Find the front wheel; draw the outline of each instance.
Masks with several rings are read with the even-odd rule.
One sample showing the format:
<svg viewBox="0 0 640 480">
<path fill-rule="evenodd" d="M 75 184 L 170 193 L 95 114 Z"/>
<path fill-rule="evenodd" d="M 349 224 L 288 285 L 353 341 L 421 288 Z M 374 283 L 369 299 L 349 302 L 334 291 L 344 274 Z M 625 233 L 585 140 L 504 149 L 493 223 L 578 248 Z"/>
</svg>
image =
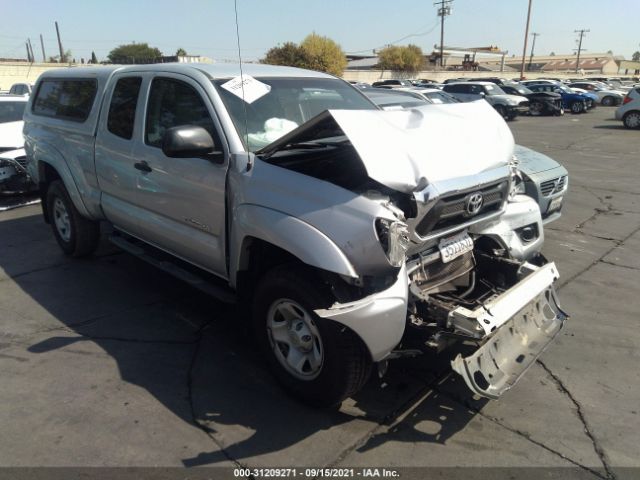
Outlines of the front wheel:
<svg viewBox="0 0 640 480">
<path fill-rule="evenodd" d="M 496 104 L 495 109 L 506 121 L 508 118 L 508 116 L 506 108 L 502 105 L 497 105 Z"/>
<path fill-rule="evenodd" d="M 360 390 L 369 377 L 371 366 L 370 356 L 363 343 L 351 330 L 333 321 L 321 318 L 314 313 L 315 309 L 328 307 L 331 303 L 330 295 L 308 270 L 296 267 L 282 266 L 273 269 L 262 277 L 255 292 L 252 315 L 254 334 L 275 376 L 288 393 L 312 405 L 322 407 L 333 406 Z"/>
<path fill-rule="evenodd" d="M 47 211 L 54 235 L 59 245 L 65 254 L 74 257 L 81 257 L 91 254 L 97 248 L 99 241 L 99 223 L 88 219 L 84 218 L 74 206 L 64 185 L 61 180 L 55 180 L 48 187 L 46 197 Z"/>
<path fill-rule="evenodd" d="M 530 104 L 529 113 L 533 116 L 541 116 L 544 111 L 544 104 L 541 102 L 535 101 Z"/>
<path fill-rule="evenodd" d="M 576 101 L 570 104 L 570 106 L 572 113 L 577 114 L 581 113 L 586 110 L 586 108 L 584 102 Z"/>
</svg>

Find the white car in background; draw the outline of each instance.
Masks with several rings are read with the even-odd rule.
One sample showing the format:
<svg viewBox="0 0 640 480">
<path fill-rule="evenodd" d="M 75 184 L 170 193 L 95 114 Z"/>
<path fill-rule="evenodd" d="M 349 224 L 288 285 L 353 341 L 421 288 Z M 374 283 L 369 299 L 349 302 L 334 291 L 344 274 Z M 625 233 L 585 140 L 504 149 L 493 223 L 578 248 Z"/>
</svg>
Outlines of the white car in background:
<svg viewBox="0 0 640 480">
<path fill-rule="evenodd" d="M 598 96 L 599 103 L 604 106 L 616 106 L 622 103 L 626 92 L 622 92 L 610 89 L 607 85 L 597 82 L 574 82 L 568 85 L 571 88 L 577 91 L 581 90 L 585 92 L 590 92 Z"/>
<path fill-rule="evenodd" d="M 35 188 L 26 171 L 26 158 L 24 148 L 24 141 L 22 131 L 24 123 L 22 119 L 28 100 L 28 95 L 1 95 L 0 100 L 0 193 L 13 193 L 29 191 Z"/>
<path fill-rule="evenodd" d="M 622 104 L 615 112 L 615 118 L 622 121 L 625 127 L 632 129 L 640 129 L 640 87 L 636 87 L 629 91 Z"/>
</svg>

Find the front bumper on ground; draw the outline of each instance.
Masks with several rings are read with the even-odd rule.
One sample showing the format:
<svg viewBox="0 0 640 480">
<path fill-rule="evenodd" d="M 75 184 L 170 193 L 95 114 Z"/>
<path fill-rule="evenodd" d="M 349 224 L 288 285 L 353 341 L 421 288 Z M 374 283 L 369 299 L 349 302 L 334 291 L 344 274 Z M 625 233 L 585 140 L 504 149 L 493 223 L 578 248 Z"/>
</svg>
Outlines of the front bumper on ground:
<svg viewBox="0 0 640 480">
<path fill-rule="evenodd" d="M 408 279 L 406 265 L 403 265 L 398 274 L 396 282 L 392 286 L 385 290 L 356 301 L 348 303 L 337 303 L 326 309 L 319 309 L 314 311 L 318 316 L 336 321 L 350 328 L 361 338 L 367 347 L 374 362 L 384 360 L 399 343 L 404 333 L 408 301 Z"/>
<path fill-rule="evenodd" d="M 559 275 L 553 262 L 540 267 L 524 264 L 532 272 L 510 289 L 484 305 L 473 311 L 461 307 L 449 313 L 451 324 L 465 325 L 469 328 L 485 333 L 485 341 L 472 355 L 464 358 L 459 354 L 452 362 L 453 370 L 461 375 L 470 389 L 477 394 L 487 398 L 496 399 L 513 386 L 540 355 L 561 329 L 567 317 L 558 305 L 553 284 Z"/>
</svg>

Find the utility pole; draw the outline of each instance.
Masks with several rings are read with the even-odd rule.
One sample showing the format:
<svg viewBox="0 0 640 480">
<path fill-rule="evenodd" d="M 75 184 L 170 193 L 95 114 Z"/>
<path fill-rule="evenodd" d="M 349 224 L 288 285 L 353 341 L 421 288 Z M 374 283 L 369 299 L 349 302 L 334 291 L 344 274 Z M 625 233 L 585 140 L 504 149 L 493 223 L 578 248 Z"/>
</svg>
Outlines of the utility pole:
<svg viewBox="0 0 640 480">
<path fill-rule="evenodd" d="M 444 56 L 443 52 L 444 48 L 444 20 L 446 16 L 451 14 L 451 4 L 454 0 L 443 0 L 434 3 L 434 6 L 439 6 L 438 9 L 437 15 L 441 17 L 441 25 L 440 48 L 440 67 L 443 68 L 444 66 Z"/>
<path fill-rule="evenodd" d="M 530 20 L 532 4 L 532 0 L 529 0 L 527 17 L 525 33 L 523 50 L 521 67 L 520 78 L 521 80 L 524 79 L 525 63 L 526 56 L 527 44 L 529 33 Z"/>
<path fill-rule="evenodd" d="M 57 21 L 55 21 L 55 24 L 58 42 L 60 58 L 60 62 L 63 63 L 66 61 L 63 48 L 61 41 L 59 29 Z"/>
<path fill-rule="evenodd" d="M 30 51 L 31 63 L 35 62 L 35 58 L 32 46 L 30 39 L 29 37 L 28 40 L 28 46 Z"/>
<path fill-rule="evenodd" d="M 532 61 L 533 60 L 535 44 L 537 36 L 541 35 L 540 34 L 535 32 L 531 34 L 533 37 L 532 47 L 531 50 L 528 67 L 528 70 L 531 71 Z"/>
<path fill-rule="evenodd" d="M 588 29 L 582 29 L 578 30 L 575 30 L 574 33 L 579 33 L 579 43 L 577 52 L 577 56 L 575 72 L 577 74 L 579 70 L 579 66 L 580 56 L 582 48 L 582 43 L 585 33 L 590 32 L 590 30 Z"/>
<path fill-rule="evenodd" d="M 41 47 L 42 51 L 43 62 L 46 62 L 46 57 L 44 45 L 42 34 L 40 34 Z"/>
<path fill-rule="evenodd" d="M 25 44 L 27 55 L 27 59 L 29 63 L 32 63 L 31 57 L 31 53 L 29 49 L 29 45 L 28 42 L 25 42 Z"/>
</svg>

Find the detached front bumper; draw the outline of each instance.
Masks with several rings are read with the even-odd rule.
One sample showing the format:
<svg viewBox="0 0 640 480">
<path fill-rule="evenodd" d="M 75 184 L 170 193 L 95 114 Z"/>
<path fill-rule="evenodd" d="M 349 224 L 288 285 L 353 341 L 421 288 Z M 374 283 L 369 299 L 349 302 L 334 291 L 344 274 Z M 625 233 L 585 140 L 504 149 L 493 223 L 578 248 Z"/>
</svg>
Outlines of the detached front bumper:
<svg viewBox="0 0 640 480">
<path fill-rule="evenodd" d="M 449 317 L 452 325 L 464 326 L 470 331 L 474 330 L 485 335 L 483 343 L 473 354 L 465 358 L 459 355 L 452 361 L 453 370 L 461 375 L 471 390 L 477 394 L 492 399 L 497 399 L 507 390 L 512 387 L 540 355 L 559 332 L 567 317 L 559 306 L 553 285 L 559 274 L 553 262 L 540 267 L 524 264 L 532 272 L 507 291 L 473 311 L 461 307 L 450 312 Z"/>
</svg>

